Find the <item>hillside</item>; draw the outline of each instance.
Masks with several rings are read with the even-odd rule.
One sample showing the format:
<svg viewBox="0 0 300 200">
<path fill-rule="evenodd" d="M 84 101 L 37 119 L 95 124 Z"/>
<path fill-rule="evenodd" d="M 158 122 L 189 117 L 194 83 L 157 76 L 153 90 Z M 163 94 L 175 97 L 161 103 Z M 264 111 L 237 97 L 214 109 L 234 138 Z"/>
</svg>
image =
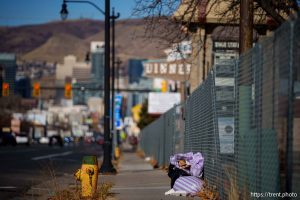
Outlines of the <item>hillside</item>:
<svg viewBox="0 0 300 200">
<path fill-rule="evenodd" d="M 104 23 L 101 21 L 84 19 L 82 20 L 58 21 L 39 25 L 35 25 L 15 27 L 0 27 L 0 52 L 6 52 L 17 53 L 19 58 L 29 61 L 34 60 L 53 62 L 61 62 L 64 56 L 70 54 L 76 55 L 80 60 L 84 59 L 86 53 L 89 49 L 89 45 L 91 41 L 95 41 L 104 40 Z M 144 21 L 139 19 L 131 19 L 129 20 L 121 20 L 116 22 L 116 49 L 117 55 L 122 59 L 123 63 L 127 63 L 128 58 L 157 58 L 165 56 L 163 50 L 168 47 L 168 43 L 160 39 L 150 39 L 145 38 L 145 32 Z"/>
<path fill-rule="evenodd" d="M 61 62 L 64 55 L 67 55 L 72 54 L 76 55 L 79 60 L 83 60 L 89 48 L 89 43 L 88 43 L 83 40 L 79 38 L 69 34 L 62 33 L 60 34 L 56 34 L 48 39 L 46 42 L 32 51 L 22 56 L 22 59 L 27 60 L 44 60 L 52 62 Z"/>
</svg>

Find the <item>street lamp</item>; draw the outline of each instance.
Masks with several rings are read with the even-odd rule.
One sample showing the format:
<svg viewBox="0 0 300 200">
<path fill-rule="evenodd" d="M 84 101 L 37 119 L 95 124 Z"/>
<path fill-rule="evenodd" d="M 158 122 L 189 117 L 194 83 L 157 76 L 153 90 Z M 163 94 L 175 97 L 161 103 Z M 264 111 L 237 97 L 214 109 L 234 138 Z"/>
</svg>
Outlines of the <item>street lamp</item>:
<svg viewBox="0 0 300 200">
<path fill-rule="evenodd" d="M 118 147 L 118 136 L 117 138 L 118 132 L 115 131 L 115 125 L 114 114 L 115 110 L 114 106 L 115 102 L 115 20 L 119 18 L 121 14 L 117 13 L 117 15 L 115 15 L 115 11 L 113 7 L 112 12 L 112 17 L 111 15 L 112 23 L 112 89 L 111 87 L 112 96 L 111 115 L 111 121 L 112 121 L 111 125 L 111 129 L 113 137 L 114 145 L 113 145 L 115 150 L 116 147 Z"/>
<path fill-rule="evenodd" d="M 66 19 L 68 15 L 67 4 L 66 5 L 65 0 L 62 5 L 62 9 L 61 9 L 60 13 L 62 20 L 66 20 Z"/>
<path fill-rule="evenodd" d="M 65 20 L 67 17 L 68 16 L 67 3 L 86 3 L 92 5 L 94 7 L 105 16 L 105 12 L 102 9 L 92 2 L 83 0 L 64 0 L 62 6 L 62 8 L 60 12 L 62 20 Z M 106 4 L 108 2 L 106 1 L 111 1 L 109 0 L 105 0 Z M 109 15 L 109 12 L 108 13 Z"/>
<path fill-rule="evenodd" d="M 112 17 L 111 15 L 112 23 L 112 89 L 111 87 L 112 95 L 112 104 L 111 113 L 112 125 L 112 129 L 113 135 L 115 135 L 114 130 L 115 126 L 114 125 L 114 111 L 115 93 L 115 20 L 119 18 L 120 16 L 120 14 L 118 12 L 116 16 L 115 13 L 115 11 L 113 7 L 112 12 Z"/>
<path fill-rule="evenodd" d="M 89 1 L 73 0 L 64 0 L 62 6 L 61 12 L 60 13 L 63 20 L 67 18 L 68 12 L 66 3 L 86 3 L 91 5 L 94 7 L 105 16 L 105 55 L 104 86 L 104 102 L 105 106 L 104 113 L 104 143 L 103 148 L 104 152 L 103 161 L 102 165 L 100 169 L 100 173 L 117 173 L 113 166 L 111 161 L 113 156 L 111 155 L 112 149 L 112 139 L 110 129 L 110 0 L 105 0 L 105 12 L 99 7 L 95 4 Z"/>
</svg>

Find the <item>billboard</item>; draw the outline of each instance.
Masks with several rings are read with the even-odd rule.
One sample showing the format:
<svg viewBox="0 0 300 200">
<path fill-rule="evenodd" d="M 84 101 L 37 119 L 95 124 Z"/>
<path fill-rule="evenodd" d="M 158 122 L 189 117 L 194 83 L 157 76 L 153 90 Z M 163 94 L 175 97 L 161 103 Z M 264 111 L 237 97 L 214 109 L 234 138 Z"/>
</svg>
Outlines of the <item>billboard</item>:
<svg viewBox="0 0 300 200">
<path fill-rule="evenodd" d="M 164 113 L 170 109 L 176 104 L 179 104 L 181 99 L 180 93 L 173 93 L 167 92 L 163 93 L 159 92 L 151 92 L 149 93 L 148 106 L 148 113 L 151 114 L 160 114 Z"/>
<path fill-rule="evenodd" d="M 92 53 L 101 51 L 102 52 L 104 51 L 104 47 L 105 43 L 102 41 L 92 41 L 90 46 L 90 50 Z"/>
</svg>

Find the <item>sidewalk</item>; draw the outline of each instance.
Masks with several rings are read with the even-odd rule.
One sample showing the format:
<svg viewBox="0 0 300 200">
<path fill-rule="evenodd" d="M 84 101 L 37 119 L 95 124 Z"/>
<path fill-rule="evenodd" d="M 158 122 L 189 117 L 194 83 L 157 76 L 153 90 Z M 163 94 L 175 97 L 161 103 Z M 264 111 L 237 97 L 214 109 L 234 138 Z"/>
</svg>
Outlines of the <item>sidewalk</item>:
<svg viewBox="0 0 300 200">
<path fill-rule="evenodd" d="M 120 162 L 117 176 L 99 176 L 100 181 L 115 183 L 112 191 L 114 194 L 114 199 L 121 200 L 155 200 L 188 199 L 185 197 L 165 196 L 164 193 L 170 189 L 170 180 L 165 171 L 157 169 L 153 169 L 151 165 L 139 157 L 134 153 L 124 152 Z"/>
<path fill-rule="evenodd" d="M 130 152 L 123 152 L 122 157 L 120 158 L 117 175 L 99 175 L 98 180 L 98 186 L 102 183 L 113 183 L 114 185 L 110 192 L 114 195 L 107 200 L 161 200 L 200 199 L 197 197 L 193 198 L 170 196 L 165 196 L 164 193 L 170 189 L 170 180 L 165 170 L 154 169 L 149 163 L 138 157 L 136 153 Z M 55 178 L 55 180 L 50 180 L 29 189 L 25 194 L 20 197 L 15 198 L 12 200 L 46 200 L 55 193 L 53 191 L 62 190 L 69 187 L 76 187 L 76 183 L 72 174 L 64 174 L 63 176 Z"/>
</svg>

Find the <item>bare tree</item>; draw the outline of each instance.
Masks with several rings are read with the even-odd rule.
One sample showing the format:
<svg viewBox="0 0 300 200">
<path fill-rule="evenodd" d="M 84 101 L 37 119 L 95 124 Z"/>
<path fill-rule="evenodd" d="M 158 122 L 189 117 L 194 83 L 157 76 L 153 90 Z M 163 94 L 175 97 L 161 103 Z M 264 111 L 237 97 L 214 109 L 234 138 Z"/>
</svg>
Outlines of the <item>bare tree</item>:
<svg viewBox="0 0 300 200">
<path fill-rule="evenodd" d="M 224 24 L 231 25 L 229 24 L 235 25 L 239 23 L 240 13 L 240 6 L 241 0 L 136 0 L 136 4 L 133 15 L 144 17 L 146 21 L 147 31 L 147 36 L 163 38 L 171 42 L 175 42 L 188 37 L 189 33 L 193 33 L 195 30 L 193 24 L 201 22 L 201 18 L 208 16 L 211 12 L 218 16 L 219 22 Z M 288 17 L 298 12 L 299 10 L 296 0 L 254 0 L 253 7 L 253 11 L 255 15 L 255 21 L 260 22 L 265 21 L 267 17 L 272 18 L 275 26 L 278 26 L 288 19 Z M 181 13 L 176 13 L 181 5 Z M 204 9 L 204 13 L 200 10 Z M 181 30 L 180 34 L 178 30 Z"/>
<path fill-rule="evenodd" d="M 204 80 L 210 66 L 207 64 L 206 55 L 206 51 L 204 47 L 207 41 L 207 20 L 211 17 L 217 20 L 211 24 L 217 24 L 226 27 L 226 31 L 230 31 L 231 28 L 232 35 L 238 35 L 238 26 L 241 24 L 240 34 L 246 38 L 241 38 L 244 42 L 240 47 L 241 54 L 253 46 L 253 37 L 252 33 L 254 29 L 260 32 L 260 34 L 265 34 L 267 28 L 274 29 L 279 26 L 291 16 L 293 16 L 299 11 L 297 1 L 295 0 L 136 0 L 136 6 L 133 15 L 144 17 L 146 24 L 145 35 L 149 38 L 157 38 L 165 40 L 170 45 L 186 39 L 192 40 L 192 47 L 193 51 L 191 60 L 195 60 L 194 65 L 198 67 L 192 67 L 192 71 L 188 78 L 191 83 L 192 90 L 196 88 L 199 83 Z M 242 17 L 246 17 L 242 20 L 247 22 L 243 24 L 239 22 Z M 245 1 L 248 5 L 245 7 L 241 7 Z M 224 31 L 218 31 L 221 38 Z M 212 33 L 213 25 L 208 32 Z M 204 59 L 199 61 L 199 56 Z"/>
</svg>

